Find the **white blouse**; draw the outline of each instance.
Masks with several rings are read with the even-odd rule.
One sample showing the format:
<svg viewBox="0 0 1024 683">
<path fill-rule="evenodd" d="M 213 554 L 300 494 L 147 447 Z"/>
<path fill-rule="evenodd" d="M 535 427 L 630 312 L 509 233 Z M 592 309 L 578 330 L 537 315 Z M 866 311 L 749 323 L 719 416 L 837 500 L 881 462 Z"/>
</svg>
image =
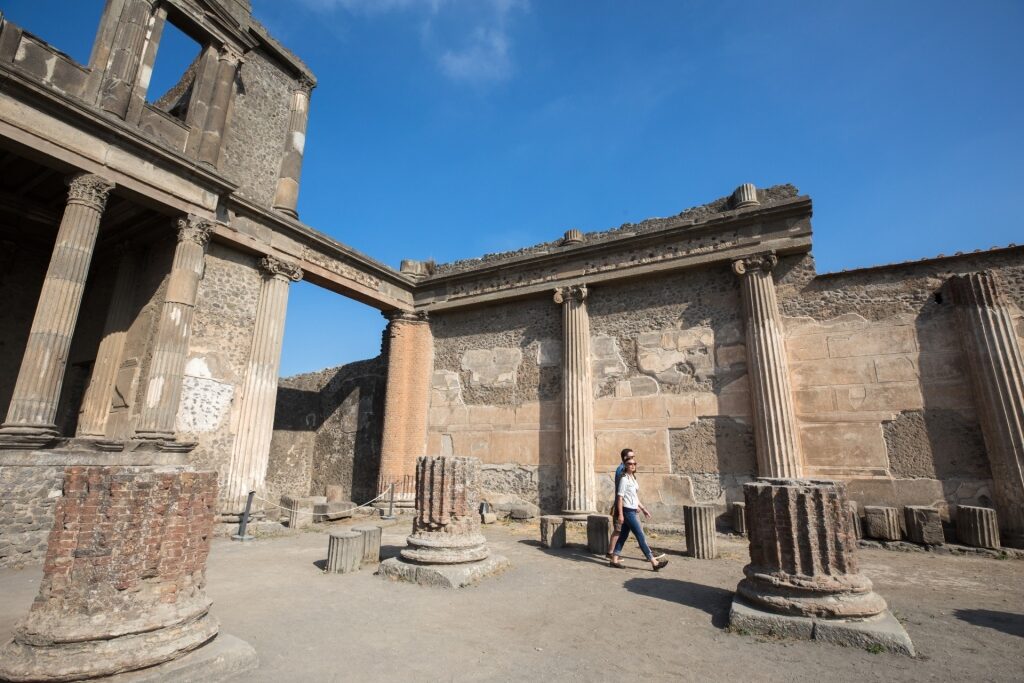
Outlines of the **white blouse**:
<svg viewBox="0 0 1024 683">
<path fill-rule="evenodd" d="M 639 505 L 639 486 L 635 478 L 629 475 L 625 475 L 620 479 L 619 488 L 617 494 L 623 498 L 623 508 L 637 509 Z"/>
</svg>

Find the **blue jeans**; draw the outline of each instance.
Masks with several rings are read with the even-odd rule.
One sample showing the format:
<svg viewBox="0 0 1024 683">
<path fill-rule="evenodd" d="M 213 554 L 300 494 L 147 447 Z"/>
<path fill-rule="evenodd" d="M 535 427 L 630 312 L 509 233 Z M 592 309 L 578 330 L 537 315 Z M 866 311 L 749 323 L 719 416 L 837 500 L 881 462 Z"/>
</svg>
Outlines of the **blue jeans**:
<svg viewBox="0 0 1024 683">
<path fill-rule="evenodd" d="M 619 556 L 631 530 L 635 535 L 642 551 L 648 560 L 652 560 L 652 553 L 648 546 L 637 514 L 637 510 L 623 507 L 623 515 L 624 519 L 623 528 L 616 543 L 613 554 Z"/>
</svg>

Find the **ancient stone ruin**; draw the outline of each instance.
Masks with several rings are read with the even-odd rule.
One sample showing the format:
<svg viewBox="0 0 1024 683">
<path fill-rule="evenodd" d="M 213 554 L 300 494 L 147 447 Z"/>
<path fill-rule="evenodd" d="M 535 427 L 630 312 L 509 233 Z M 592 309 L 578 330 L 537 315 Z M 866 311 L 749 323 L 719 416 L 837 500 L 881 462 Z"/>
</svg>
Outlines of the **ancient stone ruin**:
<svg viewBox="0 0 1024 683">
<path fill-rule="evenodd" d="M 255 516 L 275 522 L 286 500 L 367 501 L 394 489 L 397 504 L 418 515 L 405 560 L 439 568 L 443 557 L 486 563 L 473 506 L 434 509 L 418 487 L 418 462 L 438 463 L 468 500 L 486 502 L 492 515 L 587 517 L 608 511 L 621 448 L 636 450 L 643 493 L 656 518 L 679 520 L 687 506 L 711 506 L 722 516 L 758 477 L 834 479 L 868 516 L 864 530 L 902 538 L 908 507 L 918 540 L 938 542 L 941 525 L 964 528 L 945 537 L 989 548 L 1024 545 L 1024 246 L 1011 246 L 834 273 L 817 273 L 812 254 L 812 200 L 790 184 L 759 188 L 747 183 L 701 206 L 592 233 L 553 225 L 551 242 L 444 264 L 408 259 L 395 270 L 301 222 L 296 211 L 307 121 L 316 77 L 254 18 L 248 0 L 119 0 L 105 4 L 92 57 L 84 65 L 0 16 L 0 408 L 0 567 L 47 562 L 42 594 L 8 653 L 47 645 L 34 675 L 51 677 L 80 660 L 61 656 L 69 639 L 116 649 L 144 625 L 170 634 L 181 615 L 198 610 L 209 522 L 237 522 L 249 491 L 256 491 Z M 299 279 L 378 309 L 388 319 L 380 357 L 290 378 L 277 377 L 289 289 Z M 205 481 L 202 506 L 167 514 L 192 554 L 187 573 L 128 541 L 109 541 L 100 523 L 85 515 L 74 522 L 85 532 L 70 549 L 61 529 L 85 472 L 101 472 L 111 492 L 157 482 Z M 179 26 L 200 46 L 192 64 L 168 93 L 147 92 L 164 27 Z M 116 633 L 77 627 L 70 615 L 80 608 L 107 609 L 89 587 L 103 575 L 138 585 Z M 174 657 L 217 628 L 204 620 L 192 635 L 173 636 L 153 657 Z M 147 507 L 128 507 L 113 515 L 124 528 L 148 528 Z M 845 563 L 845 532 L 830 518 L 822 532 Z M 152 587 L 173 593 L 143 622 Z M 111 655 L 111 667 L 145 666 L 140 654 Z M 759 517 L 748 498 L 744 524 L 753 540 Z M 17 654 L 4 675 L 20 675 Z M 456 546 L 431 546 L 435 533 Z"/>
</svg>

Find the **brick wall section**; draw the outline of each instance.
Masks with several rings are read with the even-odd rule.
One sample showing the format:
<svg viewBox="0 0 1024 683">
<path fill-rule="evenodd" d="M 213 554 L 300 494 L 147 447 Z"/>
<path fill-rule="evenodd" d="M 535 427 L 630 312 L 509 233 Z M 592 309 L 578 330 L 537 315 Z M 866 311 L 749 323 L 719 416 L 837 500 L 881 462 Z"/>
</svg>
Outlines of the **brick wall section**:
<svg viewBox="0 0 1024 683">
<path fill-rule="evenodd" d="M 396 482 L 396 491 L 407 482 L 413 484 L 416 470 L 416 458 L 425 454 L 426 447 L 430 381 L 433 365 L 433 340 L 429 324 L 425 322 L 397 319 L 389 324 L 387 333 L 388 355 L 388 371 L 386 387 L 384 427 L 381 448 L 379 487 L 381 491 L 392 482 Z M 413 494 L 410 489 L 403 493 Z"/>
<path fill-rule="evenodd" d="M 66 468 L 63 494 L 57 505 L 46 558 L 42 583 L 29 617 L 29 628 L 44 632 L 63 631 L 63 636 L 98 637 L 97 631 L 110 630 L 110 634 L 139 632 L 167 625 L 205 612 L 209 605 L 204 593 L 206 564 L 217 496 L 216 473 L 165 469 L 121 467 L 78 466 Z M 101 613 L 118 614 L 105 627 L 65 618 L 62 626 L 41 628 L 43 622 L 58 615 L 85 615 Z"/>
</svg>

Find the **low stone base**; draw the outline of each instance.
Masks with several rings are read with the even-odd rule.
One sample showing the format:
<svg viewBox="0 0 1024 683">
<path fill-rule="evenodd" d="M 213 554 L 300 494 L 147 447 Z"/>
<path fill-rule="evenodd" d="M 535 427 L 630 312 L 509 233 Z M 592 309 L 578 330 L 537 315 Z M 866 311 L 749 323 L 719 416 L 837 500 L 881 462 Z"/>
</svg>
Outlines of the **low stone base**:
<svg viewBox="0 0 1024 683">
<path fill-rule="evenodd" d="M 833 620 L 784 615 L 758 609 L 738 598 L 734 598 L 730 612 L 729 625 L 734 632 L 808 640 L 816 640 L 840 645 L 871 649 L 880 648 L 893 653 L 915 656 L 914 646 L 905 630 L 888 609 L 874 617 L 862 620 Z"/>
<path fill-rule="evenodd" d="M 222 633 L 210 642 L 196 650 L 178 659 L 153 667 L 138 671 L 125 673 L 102 679 L 106 683 L 212 683 L 222 681 L 257 668 L 259 663 L 256 651 L 250 644 L 234 636 Z"/>
<path fill-rule="evenodd" d="M 480 561 L 457 564 L 441 565 L 428 565 L 409 562 L 397 557 L 388 559 L 380 564 L 377 574 L 388 579 L 444 588 L 459 588 L 469 585 L 496 574 L 509 567 L 510 563 L 506 557 L 493 554 Z"/>
</svg>

